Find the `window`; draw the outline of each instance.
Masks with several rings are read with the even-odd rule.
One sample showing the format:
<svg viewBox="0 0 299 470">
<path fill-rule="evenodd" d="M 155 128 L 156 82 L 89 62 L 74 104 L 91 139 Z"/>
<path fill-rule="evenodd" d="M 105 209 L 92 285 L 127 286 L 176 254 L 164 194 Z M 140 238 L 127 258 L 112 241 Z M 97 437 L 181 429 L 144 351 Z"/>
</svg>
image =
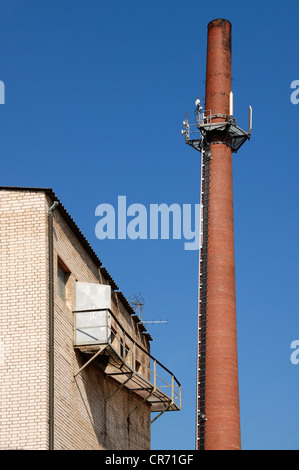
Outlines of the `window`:
<svg viewBox="0 0 299 470">
<path fill-rule="evenodd" d="M 127 344 L 125 342 L 124 344 L 123 338 L 120 338 L 120 355 L 126 363 L 127 362 L 128 362 L 130 350 Z"/>
<path fill-rule="evenodd" d="M 124 339 L 120 338 L 120 355 L 123 359 L 124 357 L 124 345 L 123 340 Z"/>
<path fill-rule="evenodd" d="M 141 368 L 141 364 L 136 358 L 135 361 L 135 368 L 136 372 L 140 372 Z"/>
<path fill-rule="evenodd" d="M 111 328 L 111 345 L 116 337 L 117 333 L 114 327 L 112 325 Z"/>
<path fill-rule="evenodd" d="M 66 301 L 66 287 L 69 276 L 69 271 L 68 273 L 60 263 L 58 263 L 58 269 L 57 274 L 58 280 L 57 278 L 58 293 L 59 297 L 64 301 Z"/>
</svg>

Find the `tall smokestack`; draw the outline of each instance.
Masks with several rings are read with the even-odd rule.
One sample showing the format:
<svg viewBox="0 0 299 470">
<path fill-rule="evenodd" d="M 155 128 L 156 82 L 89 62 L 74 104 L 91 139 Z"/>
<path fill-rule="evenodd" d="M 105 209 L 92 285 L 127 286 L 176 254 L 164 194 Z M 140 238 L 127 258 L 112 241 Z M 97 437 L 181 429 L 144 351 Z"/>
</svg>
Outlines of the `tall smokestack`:
<svg viewBox="0 0 299 470">
<path fill-rule="evenodd" d="M 190 139 L 190 126 L 187 117 L 184 122 L 186 143 L 202 152 L 201 185 L 201 225 L 199 295 L 197 396 L 196 448 L 202 450 L 237 450 L 241 448 L 239 400 L 236 314 L 234 241 L 232 156 L 250 136 L 251 129 L 247 132 L 240 129 L 232 115 L 233 111 L 231 84 L 231 23 L 223 19 L 215 19 L 208 24 L 205 108 L 203 112 L 198 98 L 195 103 L 197 116 L 196 126 L 201 135 L 200 139 Z"/>
<path fill-rule="evenodd" d="M 207 285 L 208 293 L 206 309 L 207 324 L 206 339 L 205 420 L 205 449 L 241 449 L 239 401 L 237 345 L 235 282 L 233 199 L 232 164 L 232 148 L 223 142 L 225 131 L 219 130 L 214 132 L 210 142 L 209 185 Z M 205 109 L 211 111 L 211 115 L 221 115 L 212 119 L 212 122 L 220 122 L 229 115 L 229 107 L 231 87 L 231 23 L 222 19 L 217 19 L 209 23 L 208 32 Z"/>
</svg>

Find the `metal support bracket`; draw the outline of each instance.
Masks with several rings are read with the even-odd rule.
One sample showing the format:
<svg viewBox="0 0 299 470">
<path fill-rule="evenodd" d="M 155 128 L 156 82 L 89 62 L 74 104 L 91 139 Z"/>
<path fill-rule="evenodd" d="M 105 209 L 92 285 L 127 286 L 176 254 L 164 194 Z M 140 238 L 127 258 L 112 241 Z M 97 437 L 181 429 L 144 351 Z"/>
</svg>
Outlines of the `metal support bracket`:
<svg viewBox="0 0 299 470">
<path fill-rule="evenodd" d="M 122 383 L 107 397 L 105 397 L 106 402 L 107 401 L 113 396 L 126 385 L 126 384 L 134 375 L 133 371 L 132 373 L 130 373 L 127 379 Z"/>
<path fill-rule="evenodd" d="M 167 407 L 162 411 L 152 420 L 147 424 L 150 425 L 154 422 L 163 414 L 167 411 L 168 411 L 171 406 L 172 406 L 173 402 L 171 401 Z"/>
<path fill-rule="evenodd" d="M 80 368 L 74 376 L 74 380 L 76 377 L 76 376 L 80 374 L 95 358 L 105 349 L 106 345 L 102 346 L 101 345 L 99 349 L 81 368 Z"/>
<path fill-rule="evenodd" d="M 132 409 L 128 415 L 128 419 L 144 402 L 148 400 L 148 399 L 152 394 L 154 391 L 154 387 L 153 387 L 148 395 L 149 396 L 146 396 L 143 400 L 139 402 L 139 404 Z"/>
</svg>

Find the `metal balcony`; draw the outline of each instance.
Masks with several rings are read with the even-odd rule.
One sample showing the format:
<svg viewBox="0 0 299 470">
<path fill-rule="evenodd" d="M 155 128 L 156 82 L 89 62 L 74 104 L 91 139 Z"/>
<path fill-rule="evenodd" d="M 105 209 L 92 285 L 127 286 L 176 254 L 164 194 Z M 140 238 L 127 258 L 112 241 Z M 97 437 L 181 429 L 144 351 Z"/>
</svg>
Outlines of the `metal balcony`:
<svg viewBox="0 0 299 470">
<path fill-rule="evenodd" d="M 181 407 L 181 386 L 175 376 L 146 350 L 141 346 L 129 335 L 110 309 L 105 309 L 96 309 L 75 311 L 75 335 L 74 342 L 75 348 L 79 350 L 86 359 L 85 364 L 76 372 L 75 377 L 83 371 L 91 362 L 108 376 L 116 380 L 119 384 L 108 399 L 124 386 L 142 398 L 137 408 L 145 401 L 150 405 L 151 411 L 160 413 L 150 422 L 154 421 L 166 411 L 178 411 Z"/>
</svg>

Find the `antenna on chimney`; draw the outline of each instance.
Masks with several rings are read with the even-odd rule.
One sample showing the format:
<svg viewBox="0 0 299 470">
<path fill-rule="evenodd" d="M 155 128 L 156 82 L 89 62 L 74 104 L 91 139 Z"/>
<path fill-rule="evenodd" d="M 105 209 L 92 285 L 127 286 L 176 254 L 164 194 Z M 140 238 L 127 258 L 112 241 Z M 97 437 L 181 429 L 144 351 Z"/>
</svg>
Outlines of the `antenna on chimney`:
<svg viewBox="0 0 299 470">
<path fill-rule="evenodd" d="M 252 108 L 253 107 L 249 106 L 249 126 L 248 135 L 252 134 L 251 133 L 252 127 Z"/>
<path fill-rule="evenodd" d="M 233 114 L 233 93 L 231 90 L 229 97 L 229 114 L 232 118 Z"/>
</svg>

